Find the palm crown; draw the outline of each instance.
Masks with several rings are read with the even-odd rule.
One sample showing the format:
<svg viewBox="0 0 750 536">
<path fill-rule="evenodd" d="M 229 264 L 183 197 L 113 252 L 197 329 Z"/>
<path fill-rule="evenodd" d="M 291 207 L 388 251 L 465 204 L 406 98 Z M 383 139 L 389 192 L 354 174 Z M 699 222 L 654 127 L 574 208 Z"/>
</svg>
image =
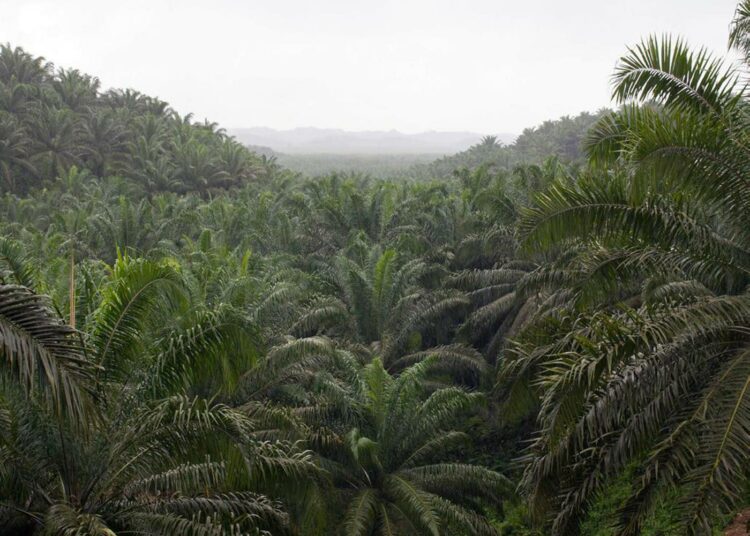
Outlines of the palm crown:
<svg viewBox="0 0 750 536">
<path fill-rule="evenodd" d="M 704 51 L 691 52 L 681 40 L 649 38 L 623 57 L 614 76 L 614 94 L 623 108 L 599 120 L 585 144 L 592 163 L 610 171 L 593 172 L 577 181 L 558 181 L 524 213 L 520 231 L 526 247 L 551 251 L 564 245 L 571 253 L 558 256 L 556 283 L 564 282 L 565 293 L 537 313 L 537 321 L 515 342 L 505 374 L 520 392 L 526 386 L 538 393 L 540 433 L 531 448 L 523 483 L 541 515 L 551 512 L 554 534 L 575 534 L 588 507 L 614 476 L 637 464 L 632 497 L 622 507 L 617 533 L 637 535 L 653 506 L 674 486 L 679 490 L 679 519 L 685 533 L 707 533 L 718 515 L 730 512 L 741 498 L 750 473 L 750 452 L 746 446 L 750 431 L 750 348 L 747 336 L 750 311 L 747 291 L 750 243 L 748 232 L 749 103 L 738 74 Z M 749 4 L 742 2 L 733 25 L 731 44 L 746 52 Z M 554 295 L 540 286 L 541 297 Z"/>
<path fill-rule="evenodd" d="M 337 497 L 343 507 L 341 533 L 348 536 L 371 534 L 495 534 L 495 530 L 474 510 L 481 501 L 495 502 L 512 492 L 512 484 L 502 475 L 478 466 L 453 461 L 456 452 L 470 440 L 468 435 L 453 428 L 477 404 L 482 395 L 453 387 L 436 390 L 426 397 L 424 384 L 429 367 L 436 363 L 433 357 L 410 368 L 397 377 L 390 376 L 378 358 L 357 372 L 348 388 L 346 410 L 328 421 L 331 436 L 321 438 L 318 450 L 323 457 L 323 466 L 330 473 Z"/>
</svg>

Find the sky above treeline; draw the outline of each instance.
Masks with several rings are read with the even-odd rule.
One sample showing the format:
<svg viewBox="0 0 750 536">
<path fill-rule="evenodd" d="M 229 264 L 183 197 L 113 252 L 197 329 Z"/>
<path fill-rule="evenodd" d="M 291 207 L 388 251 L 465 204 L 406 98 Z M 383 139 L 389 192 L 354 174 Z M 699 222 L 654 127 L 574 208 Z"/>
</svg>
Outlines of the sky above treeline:
<svg viewBox="0 0 750 536">
<path fill-rule="evenodd" d="M 668 32 L 685 38 L 696 47 L 705 46 L 719 55 L 725 55 L 728 28 L 737 0 L 374 0 L 114 0 L 0 0 L 0 38 L 64 67 L 74 67 L 100 78 L 104 87 L 130 87 L 168 101 L 181 113 L 193 112 L 198 119 L 208 118 L 226 127 L 265 126 L 282 129 L 309 126 L 364 130 L 514 132 L 548 119 L 610 105 L 610 78 L 618 58 L 645 35 Z"/>
</svg>

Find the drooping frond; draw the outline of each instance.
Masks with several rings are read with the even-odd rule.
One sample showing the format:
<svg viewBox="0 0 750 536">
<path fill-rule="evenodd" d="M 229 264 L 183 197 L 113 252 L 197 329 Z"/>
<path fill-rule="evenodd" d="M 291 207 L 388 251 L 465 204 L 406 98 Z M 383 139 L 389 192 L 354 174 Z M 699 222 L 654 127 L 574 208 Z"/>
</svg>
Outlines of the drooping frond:
<svg viewBox="0 0 750 536">
<path fill-rule="evenodd" d="M 141 260 L 134 260 L 124 257 L 117 261 L 110 284 L 102 291 L 102 302 L 95 312 L 89 341 L 95 358 L 98 364 L 106 369 L 108 376 L 127 369 L 128 361 L 136 357 L 136 351 L 142 344 L 142 332 L 149 318 L 154 318 L 154 310 L 169 303 L 175 303 L 182 298 L 179 277 L 173 268 L 165 264 L 158 264 Z"/>
<path fill-rule="evenodd" d="M 23 287 L 3 284 L 0 288 L 0 350 L 2 354 L 2 368 L 19 382 L 29 394 L 40 388 L 49 395 L 57 410 L 66 412 L 76 419 L 82 419 L 90 405 L 93 386 L 91 382 L 96 370 L 93 364 L 88 360 L 79 334 L 73 329 L 63 323 L 40 296 Z"/>
</svg>

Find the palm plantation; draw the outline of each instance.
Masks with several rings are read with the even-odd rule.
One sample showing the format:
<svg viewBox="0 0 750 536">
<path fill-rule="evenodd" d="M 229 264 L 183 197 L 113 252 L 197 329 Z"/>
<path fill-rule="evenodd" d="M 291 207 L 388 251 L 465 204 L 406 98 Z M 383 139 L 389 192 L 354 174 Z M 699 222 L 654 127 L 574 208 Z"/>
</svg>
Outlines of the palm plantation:
<svg viewBox="0 0 750 536">
<path fill-rule="evenodd" d="M 746 502 L 750 448 L 750 370 L 748 366 L 746 289 L 748 268 L 745 179 L 748 108 L 740 75 L 703 51 L 692 51 L 682 41 L 666 37 L 647 39 L 622 58 L 614 79 L 614 93 L 623 108 L 599 120 L 585 142 L 592 170 L 577 181 L 558 181 L 525 212 L 518 229 L 527 248 L 549 250 L 565 244 L 573 253 L 560 259 L 556 268 L 563 273 L 567 297 L 540 311 L 535 326 L 513 343 L 507 375 L 519 388 L 532 388 L 539 406 L 539 428 L 522 481 L 540 515 L 550 515 L 554 534 L 574 534 L 595 498 L 618 474 L 635 465 L 631 497 L 622 505 L 616 525 L 617 534 L 639 534 L 651 510 L 667 495 L 673 495 L 683 533 L 707 533 L 717 517 Z M 732 26 L 731 45 L 746 53 L 748 5 L 743 2 Z M 560 292 L 548 287 L 541 292 Z"/>
<path fill-rule="evenodd" d="M 103 90 L 98 79 L 73 69 L 62 69 L 11 44 L 0 47 L 0 527 L 12 535 L 430 535 L 715 535 L 750 504 L 750 213 L 747 76 L 750 59 L 750 3 L 742 1 L 730 29 L 730 47 L 744 62 L 735 67 L 672 36 L 652 37 L 628 49 L 613 75 L 613 92 L 618 108 L 543 123 L 506 146 L 490 135 L 470 149 L 388 181 L 341 172 L 310 179 L 242 146 L 215 124 L 180 115 L 167 103 L 132 90 Z"/>
</svg>

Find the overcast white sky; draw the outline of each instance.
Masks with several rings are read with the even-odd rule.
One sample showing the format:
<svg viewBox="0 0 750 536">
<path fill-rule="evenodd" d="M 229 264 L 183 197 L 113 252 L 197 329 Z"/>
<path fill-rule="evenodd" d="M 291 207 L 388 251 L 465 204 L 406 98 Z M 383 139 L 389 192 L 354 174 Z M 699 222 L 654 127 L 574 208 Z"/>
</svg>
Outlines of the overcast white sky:
<svg viewBox="0 0 750 536">
<path fill-rule="evenodd" d="M 609 76 L 626 46 L 651 33 L 673 32 L 724 55 L 728 28 L 737 0 L 381 0 L 0 0 L 0 40 L 21 46 L 63 67 L 75 67 L 99 77 L 105 87 L 130 87 L 164 99 L 181 113 L 194 112 L 198 119 L 206 117 L 226 127 L 259 126 L 290 128 L 301 126 L 335 127 L 353 130 L 397 129 L 408 132 L 431 130 L 469 130 L 483 133 L 516 132 L 550 118 L 609 105 Z"/>
</svg>

